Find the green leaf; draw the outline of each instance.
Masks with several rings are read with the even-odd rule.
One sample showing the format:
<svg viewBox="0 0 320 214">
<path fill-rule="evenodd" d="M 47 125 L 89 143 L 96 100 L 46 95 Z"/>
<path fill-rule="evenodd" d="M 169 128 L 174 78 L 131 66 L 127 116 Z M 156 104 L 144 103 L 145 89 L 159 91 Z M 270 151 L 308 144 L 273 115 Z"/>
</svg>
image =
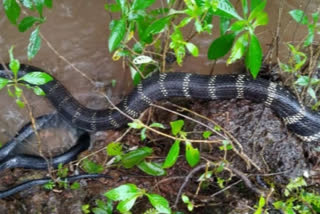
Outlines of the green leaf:
<svg viewBox="0 0 320 214">
<path fill-rule="evenodd" d="M 263 0 L 251 0 L 251 11 L 255 9 L 262 1 Z"/>
<path fill-rule="evenodd" d="M 255 29 L 258 25 L 259 26 L 267 25 L 269 20 L 268 18 L 268 14 L 267 13 L 262 11 L 263 12 L 260 12 L 256 18 L 255 23 L 254 21 L 253 26 Z"/>
<path fill-rule="evenodd" d="M 44 72 L 36 71 L 34 71 L 26 74 L 20 78 L 19 79 L 19 80 L 24 81 L 32 85 L 42 85 L 47 83 L 53 80 L 52 76 Z"/>
<path fill-rule="evenodd" d="M 90 205 L 89 204 L 85 204 L 81 206 L 81 209 L 84 214 L 89 214 L 90 212 Z"/>
<path fill-rule="evenodd" d="M 176 140 L 172 146 L 171 147 L 166 158 L 164 163 L 163 164 L 162 168 L 169 168 L 173 166 L 177 160 L 180 152 L 180 141 Z"/>
<path fill-rule="evenodd" d="M 137 65 L 144 64 L 155 63 L 155 62 L 151 57 L 144 55 L 140 55 L 136 57 L 132 60 L 133 63 Z"/>
<path fill-rule="evenodd" d="M 184 126 L 184 121 L 182 120 L 178 120 L 170 122 L 171 130 L 173 135 L 175 136 L 181 131 L 183 126 Z"/>
<path fill-rule="evenodd" d="M 236 35 L 232 33 L 230 34 L 226 34 L 214 40 L 209 47 L 207 55 L 208 55 L 208 59 L 213 60 L 220 58 L 227 54 L 229 50 L 230 50 L 234 41 L 235 36 Z"/>
<path fill-rule="evenodd" d="M 121 40 L 122 42 L 125 36 L 126 27 L 126 23 L 125 19 L 121 19 L 119 20 L 115 20 L 114 23 L 113 27 L 112 27 L 108 42 L 109 50 L 109 52 L 113 52 L 120 46 Z"/>
<path fill-rule="evenodd" d="M 289 196 L 291 191 L 298 189 L 298 188 L 307 186 L 307 184 L 303 177 L 298 177 L 296 178 L 292 180 L 291 179 L 288 185 L 287 185 L 285 190 L 284 195 L 288 197 Z"/>
<path fill-rule="evenodd" d="M 131 123 L 128 123 L 128 126 L 134 129 L 142 129 L 144 127 L 140 120 L 135 120 Z"/>
<path fill-rule="evenodd" d="M 9 20 L 12 24 L 17 24 L 17 19 L 19 18 L 21 9 L 20 10 L 20 6 L 17 4 L 16 0 L 3 0 L 3 5 L 5 12 L 6 15 Z"/>
<path fill-rule="evenodd" d="M 193 18 L 191 17 L 185 17 L 185 18 L 181 20 L 179 24 L 178 23 L 177 28 L 182 28 L 183 27 L 192 21 Z"/>
<path fill-rule="evenodd" d="M 40 49 L 41 45 L 41 38 L 39 34 L 39 26 L 31 33 L 29 41 L 27 54 L 28 56 L 28 60 L 29 60 L 33 59 Z"/>
<path fill-rule="evenodd" d="M 223 145 L 218 148 L 222 151 L 226 151 L 234 149 L 233 148 L 231 143 L 227 140 L 223 140 L 222 143 Z"/>
<path fill-rule="evenodd" d="M 152 154 L 153 150 L 151 148 L 147 147 L 143 147 L 138 149 L 127 153 L 123 155 L 122 159 L 121 160 L 122 165 L 126 168 L 131 168 L 136 165 L 138 164 L 148 156 Z"/>
<path fill-rule="evenodd" d="M 188 42 L 187 44 L 186 42 L 186 46 L 189 52 L 195 57 L 197 57 L 199 55 L 199 51 L 197 46 L 192 43 Z"/>
<path fill-rule="evenodd" d="M 132 10 L 142 10 L 147 8 L 152 5 L 155 1 L 156 0 L 135 0 L 133 3 L 132 8 L 131 6 Z"/>
<path fill-rule="evenodd" d="M 16 99 L 16 103 L 20 108 L 24 108 L 25 104 L 24 102 L 19 99 Z"/>
<path fill-rule="evenodd" d="M 42 16 L 43 18 L 43 12 L 44 0 L 33 0 L 33 2 L 41 18 Z"/>
<path fill-rule="evenodd" d="M 182 194 L 181 198 L 184 203 L 190 203 L 190 200 L 188 196 L 184 194 Z"/>
<path fill-rule="evenodd" d="M 64 164 L 60 163 L 58 165 L 58 171 L 57 173 L 58 177 L 63 178 L 67 176 L 68 175 L 68 171 L 69 171 L 68 167 L 63 167 L 63 165 Z"/>
<path fill-rule="evenodd" d="M 39 96 L 45 96 L 46 94 L 45 93 L 40 87 L 36 86 L 34 87 L 32 87 L 34 93 Z"/>
<path fill-rule="evenodd" d="M 207 180 L 211 178 L 213 174 L 213 171 L 209 170 L 211 171 L 207 171 L 200 176 L 197 181 L 199 182 Z"/>
<path fill-rule="evenodd" d="M 312 100 L 313 98 L 316 102 L 317 100 L 316 94 L 313 88 L 312 87 L 308 87 L 307 91 L 308 93 L 312 98 Z"/>
<path fill-rule="evenodd" d="M 289 49 L 290 49 L 292 55 L 293 55 L 292 59 L 293 58 L 295 63 L 294 67 L 294 71 L 298 71 L 305 63 L 307 59 L 307 58 L 306 54 L 297 50 L 296 47 L 290 44 L 288 44 Z"/>
<path fill-rule="evenodd" d="M 212 134 L 212 132 L 210 131 L 205 131 L 205 133 L 204 131 L 202 135 L 204 139 L 208 139 Z"/>
<path fill-rule="evenodd" d="M 106 149 L 107 155 L 111 156 L 115 156 L 123 154 L 122 153 L 122 144 L 119 142 L 112 142 L 108 144 Z"/>
<path fill-rule="evenodd" d="M 307 16 L 305 15 L 304 11 L 296 9 L 294 10 L 289 11 L 289 13 L 293 19 L 297 22 L 301 24 L 307 25 L 309 23 L 308 20 Z"/>
<path fill-rule="evenodd" d="M 178 65 L 180 65 L 182 64 L 182 60 L 185 55 L 185 45 L 184 47 L 185 42 L 183 38 L 183 35 L 180 29 L 176 27 L 173 29 L 175 29 L 173 33 L 170 36 L 170 37 L 172 41 L 170 44 L 170 48 L 174 50 Z"/>
<path fill-rule="evenodd" d="M 221 36 L 225 34 L 226 34 L 227 31 L 229 27 L 230 23 L 230 18 L 222 17 L 220 17 L 219 27 L 220 29 L 220 34 Z"/>
<path fill-rule="evenodd" d="M 217 178 L 217 183 L 218 185 L 221 189 L 224 188 L 225 179 L 218 177 Z"/>
<path fill-rule="evenodd" d="M 258 15 L 255 22 L 253 23 L 253 27 L 256 28 L 258 26 L 267 25 L 269 21 L 269 18 L 267 13 L 262 11 L 258 14 Z"/>
<path fill-rule="evenodd" d="M 127 15 L 128 11 L 127 5 L 127 1 L 125 0 L 116 0 L 117 3 L 120 7 L 123 15 Z"/>
<path fill-rule="evenodd" d="M 171 18 L 171 16 L 168 16 L 158 19 L 152 23 L 148 26 L 144 33 L 143 38 L 147 38 L 150 34 L 156 34 L 162 32 L 168 24 Z"/>
<path fill-rule="evenodd" d="M 44 4 L 47 6 L 45 7 L 52 8 L 53 4 L 52 5 L 52 0 L 44 0 Z"/>
<path fill-rule="evenodd" d="M 160 213 L 167 214 L 171 214 L 171 210 L 169 204 L 169 202 L 163 197 L 157 194 L 146 194 L 146 195 L 148 198 L 153 207 Z"/>
<path fill-rule="evenodd" d="M 116 4 L 105 4 L 104 7 L 106 11 L 113 12 L 117 12 L 121 11 L 121 9 L 120 5 Z"/>
<path fill-rule="evenodd" d="M 32 27 L 34 23 L 38 22 L 42 22 L 43 20 L 44 19 L 40 19 L 36 17 L 30 16 L 26 16 L 28 17 L 23 18 L 21 22 L 19 23 L 18 28 L 20 32 L 25 32 L 27 30 L 31 27 Z"/>
<path fill-rule="evenodd" d="M 151 162 L 146 162 L 145 160 L 141 162 L 136 166 L 139 168 L 139 169 L 148 174 L 154 176 L 162 176 L 166 174 L 166 171 L 162 168 L 160 164 Z"/>
<path fill-rule="evenodd" d="M 198 149 L 193 147 L 191 143 L 187 141 L 186 142 L 186 159 L 188 163 L 191 167 L 193 167 L 199 163 L 200 159 L 200 153 Z"/>
<path fill-rule="evenodd" d="M 256 78 L 261 66 L 262 62 L 262 51 L 259 40 L 257 38 L 254 34 L 251 34 L 251 41 L 250 41 L 248 53 L 247 52 L 245 63 L 246 61 L 246 65 L 253 77 Z"/>
<path fill-rule="evenodd" d="M 214 130 L 219 132 L 220 130 L 221 132 L 221 127 L 219 125 L 215 125 L 214 128 Z"/>
<path fill-rule="evenodd" d="M 250 22 L 255 19 L 258 18 L 263 11 L 266 5 L 267 1 L 265 0 L 264 0 L 260 2 L 259 5 L 256 6 L 251 12 L 249 16 L 248 21 Z"/>
<path fill-rule="evenodd" d="M 13 48 L 15 47 L 11 46 L 11 48 L 9 50 L 10 61 L 9 66 L 10 69 L 14 75 L 14 78 L 18 77 L 17 76 L 17 74 L 20 68 L 20 62 L 16 59 L 14 57 L 13 52 Z"/>
<path fill-rule="evenodd" d="M 154 123 L 151 124 L 150 127 L 157 128 L 165 129 L 164 125 L 163 124 L 154 122 Z"/>
<path fill-rule="evenodd" d="M 203 31 L 202 23 L 197 19 L 196 19 L 194 23 L 194 25 L 197 33 L 198 32 L 199 33 Z"/>
<path fill-rule="evenodd" d="M 310 28 L 308 29 L 308 33 L 307 37 L 304 42 L 304 47 L 306 47 L 312 44 L 312 43 L 314 39 L 314 28 Z"/>
<path fill-rule="evenodd" d="M 32 5 L 32 0 L 23 0 L 19 1 L 21 2 L 23 6 L 29 9 L 32 9 L 33 3 Z"/>
<path fill-rule="evenodd" d="M 124 200 L 129 199 L 136 196 L 136 195 L 140 193 L 141 190 L 136 186 L 136 185 L 128 183 L 130 184 L 125 184 L 111 190 L 110 190 L 103 195 L 107 197 L 107 198 L 112 200 L 115 201 L 120 201 Z"/>
<path fill-rule="evenodd" d="M 135 43 L 133 47 L 133 51 L 139 54 L 141 54 L 143 50 L 143 46 L 140 42 L 136 42 L 138 43 Z"/>
<path fill-rule="evenodd" d="M 135 196 L 135 197 L 130 198 L 122 201 L 118 203 L 120 204 L 117 205 L 117 210 L 121 211 L 119 212 L 121 213 L 125 213 L 129 212 L 129 211 L 133 206 L 135 202 L 138 197 L 139 196 Z"/>
<path fill-rule="evenodd" d="M 216 11 L 214 11 L 214 14 L 219 16 L 222 17 L 231 18 L 235 18 L 240 20 L 242 19 L 238 14 L 232 4 L 227 0 L 219 0 L 219 2 L 218 7 Z"/>
<path fill-rule="evenodd" d="M 20 98 L 22 94 L 22 89 L 15 85 L 14 89 L 15 87 L 15 96 L 18 98 Z"/>
<path fill-rule="evenodd" d="M 137 86 L 141 81 L 141 76 L 140 74 L 134 67 L 130 66 L 131 77 L 133 81 L 134 86 Z"/>
<path fill-rule="evenodd" d="M 8 84 L 9 80 L 4 78 L 1 78 L 0 76 L 0 90 Z"/>
<path fill-rule="evenodd" d="M 97 164 L 94 162 L 88 159 L 84 159 L 82 165 L 83 169 L 88 173 L 94 174 L 95 173 L 99 173 L 103 172 L 104 169 L 102 165 Z"/>
<path fill-rule="evenodd" d="M 295 85 L 296 84 L 300 86 L 307 86 L 309 84 L 310 80 L 311 79 L 307 76 L 301 76 L 295 81 Z"/>
<path fill-rule="evenodd" d="M 146 139 L 147 138 L 146 131 L 148 129 L 144 128 L 142 129 L 140 135 L 141 133 L 141 139 L 142 141 Z"/>
<path fill-rule="evenodd" d="M 49 182 L 43 185 L 43 189 L 44 188 L 48 190 L 52 190 L 55 186 L 55 183 L 51 180 Z"/>
<path fill-rule="evenodd" d="M 76 190 L 80 188 L 80 183 L 79 182 L 75 182 L 69 187 L 73 190 Z"/>
<path fill-rule="evenodd" d="M 112 200 L 107 200 L 109 201 L 105 202 L 102 200 L 96 200 L 96 202 L 95 202 L 98 207 L 92 209 L 92 212 L 95 214 L 112 214 L 113 212 L 113 204 Z"/>
<path fill-rule="evenodd" d="M 248 33 L 244 33 L 237 39 L 233 46 L 231 50 L 231 53 L 227 61 L 227 64 L 231 64 L 242 57 L 245 53 L 248 45 Z"/>
<path fill-rule="evenodd" d="M 248 13 L 248 1 L 246 0 L 241 0 L 243 11 L 244 15 L 246 16 Z"/>
<path fill-rule="evenodd" d="M 230 30 L 238 33 L 244 30 L 246 30 L 247 26 L 247 21 L 245 20 L 240 20 L 235 22 L 231 25 Z"/>
</svg>

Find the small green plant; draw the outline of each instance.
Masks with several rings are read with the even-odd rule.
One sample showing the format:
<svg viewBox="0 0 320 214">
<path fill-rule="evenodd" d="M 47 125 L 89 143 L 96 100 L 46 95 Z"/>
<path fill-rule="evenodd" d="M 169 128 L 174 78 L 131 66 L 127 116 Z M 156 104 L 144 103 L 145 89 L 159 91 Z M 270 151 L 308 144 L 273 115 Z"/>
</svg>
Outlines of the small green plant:
<svg viewBox="0 0 320 214">
<path fill-rule="evenodd" d="M 212 21 L 214 17 L 220 17 L 220 28 L 221 36 L 217 39 L 213 41 L 208 50 L 208 58 L 214 60 L 224 56 L 231 50 L 231 54 L 228 60 L 229 64 L 245 56 L 246 66 L 255 78 L 258 73 L 261 65 L 262 57 L 262 52 L 260 44 L 254 32 L 257 27 L 268 24 L 268 15 L 263 11 L 266 4 L 266 0 L 251 0 L 250 14 L 247 0 L 242 0 L 243 18 L 239 15 L 233 5 L 227 0 L 203 0 L 197 1 L 189 0 L 185 0 L 178 4 L 174 1 L 168 1 L 159 8 L 154 8 L 155 0 L 141 0 L 123 1 L 117 0 L 112 4 L 106 4 L 105 9 L 110 12 L 115 13 L 120 13 L 120 18 L 116 20 L 112 20 L 110 24 L 109 47 L 109 52 L 114 52 L 113 59 L 117 60 L 121 57 L 125 57 L 130 68 L 131 74 L 134 84 L 138 84 L 142 77 L 155 70 L 165 71 L 166 56 L 168 52 L 174 52 L 177 63 L 181 65 L 185 56 L 187 51 L 196 58 L 199 54 L 199 48 L 191 41 L 193 37 L 199 34 L 206 33 L 211 34 L 213 28 Z M 183 34 L 184 30 L 188 25 L 192 27 L 192 33 L 187 36 Z M 230 23 L 234 20 L 236 20 L 231 26 Z M 165 44 L 161 41 L 167 41 Z"/>
<path fill-rule="evenodd" d="M 89 214 L 90 212 L 90 205 L 89 204 L 85 204 L 81 206 L 81 209 L 84 214 Z"/>
<path fill-rule="evenodd" d="M 19 1 L 13 0 L 3 0 L 3 7 L 6 15 L 8 19 L 12 24 L 17 26 L 17 27 L 20 32 L 24 32 L 31 28 L 31 27 L 36 26 L 34 30 L 31 32 L 27 51 L 28 59 L 31 60 L 38 52 L 41 46 L 40 28 L 39 25 L 45 22 L 46 19 L 43 15 L 43 7 L 52 8 L 52 0 L 23 0 Z M 31 11 L 37 11 L 39 17 L 31 16 L 24 16 L 19 23 L 19 18 L 21 14 L 22 9 L 27 9 Z"/>
<path fill-rule="evenodd" d="M 47 190 L 54 190 L 52 189 L 56 186 L 55 185 L 54 181 L 49 181 L 49 182 L 43 185 L 43 188 Z"/>
<path fill-rule="evenodd" d="M 285 200 L 279 200 L 273 203 L 274 207 L 284 212 L 284 213 L 293 214 L 297 213 L 301 214 L 314 213 L 319 213 L 320 211 L 320 195 L 319 195 L 315 193 L 309 192 L 305 189 L 307 185 L 307 184 L 303 178 L 304 177 L 298 177 L 298 178 L 291 180 L 289 184 L 286 187 L 284 192 Z"/>
<path fill-rule="evenodd" d="M 187 140 L 187 133 L 182 130 L 182 129 L 184 125 L 184 121 L 182 120 L 176 120 L 178 121 L 174 121 L 170 122 L 171 130 L 172 135 L 178 137 L 185 139 L 185 143 L 186 149 L 185 156 L 188 163 L 191 167 L 193 167 L 199 163 L 200 159 L 200 154 L 198 149 L 193 147 L 192 143 L 191 142 Z M 177 160 L 180 153 L 180 140 L 176 140 L 171 147 L 165 160 L 161 167 L 164 169 L 169 168 L 173 166 Z M 145 129 L 143 124 L 138 120 L 133 121 L 135 122 L 129 123 L 130 128 L 131 127 L 137 129 L 142 129 L 141 133 L 142 132 L 146 132 L 144 131 Z M 153 127 L 162 128 L 164 128 L 163 124 L 153 123 Z M 159 164 L 155 164 L 158 166 L 154 166 L 151 168 L 158 168 Z M 143 165 L 146 166 L 145 162 Z"/>
<path fill-rule="evenodd" d="M 263 209 L 265 205 L 265 199 L 262 195 L 259 200 L 258 205 L 255 206 L 256 210 L 255 210 L 254 214 L 263 214 Z"/>
<path fill-rule="evenodd" d="M 113 212 L 113 201 L 111 200 L 107 200 L 106 202 L 102 200 L 96 200 L 95 202 L 97 207 L 92 208 L 92 212 L 95 214 L 112 214 Z"/>
<path fill-rule="evenodd" d="M 47 183 L 43 185 L 43 189 L 44 188 L 48 190 L 53 190 L 57 184 L 59 188 L 69 189 L 70 186 L 70 189 L 75 190 L 80 188 L 80 184 L 77 182 L 75 182 L 71 185 L 69 185 L 68 181 L 66 178 L 68 175 L 69 170 L 66 166 L 65 168 L 62 163 L 59 163 L 57 171 L 57 175 L 58 177 L 55 181 L 51 180 Z"/>
<path fill-rule="evenodd" d="M 306 47 L 311 45 L 314 39 L 315 34 L 320 32 L 320 27 L 318 23 L 319 17 L 319 12 L 312 13 L 312 19 L 310 22 L 307 16 L 304 12 L 304 11 L 296 9 L 297 10 L 291 10 L 289 13 L 291 16 L 296 22 L 307 26 L 308 32 L 306 39 L 304 41 L 304 46 Z"/>
<path fill-rule="evenodd" d="M 121 144 L 117 142 L 112 142 L 114 143 L 110 143 L 107 147 L 107 154 L 110 156 L 115 156 L 115 160 L 120 163 L 123 167 L 128 168 L 128 169 L 133 167 L 136 166 L 141 170 L 146 173 L 150 175 L 157 176 L 161 176 L 166 174 L 165 170 L 162 169 L 161 164 L 157 163 L 151 162 L 146 161 L 145 158 L 151 155 L 153 151 L 151 148 L 147 147 L 142 147 L 126 153 L 123 152 Z"/>
<path fill-rule="evenodd" d="M 313 55 L 311 51 L 309 56 L 305 53 L 307 49 L 305 48 L 311 46 L 310 51 L 312 48 L 312 44 L 314 40 L 315 34 L 320 32 L 320 29 L 318 21 L 319 19 L 319 12 L 312 13 L 312 20 L 310 21 L 305 13 L 301 10 L 291 10 L 289 13 L 294 20 L 298 23 L 307 26 L 308 33 L 303 43 L 303 47 L 301 47 L 301 44 L 296 45 L 288 44 L 288 46 L 290 53 L 290 57 L 287 63 L 283 63 L 279 61 L 279 65 L 281 70 L 287 73 L 293 80 L 292 87 L 294 87 L 296 92 L 299 92 L 299 96 L 302 102 L 306 103 L 311 104 L 314 110 L 318 109 L 320 103 L 317 97 L 320 81 L 318 77 L 314 74 L 314 70 L 320 65 L 312 61 L 318 62 Z M 307 62 L 311 64 L 308 67 L 306 64 Z"/>
<path fill-rule="evenodd" d="M 21 77 L 18 77 L 18 73 L 20 69 L 20 64 L 19 60 L 15 59 L 13 55 L 13 47 L 11 47 L 9 51 L 10 59 L 9 67 L 12 72 L 14 78 L 10 79 L 2 78 L 0 76 L 0 89 L 5 88 L 3 87 L 7 86 L 9 96 L 14 97 L 15 97 L 17 103 L 19 107 L 24 107 L 25 103 L 22 100 L 22 94 L 23 90 L 22 90 L 21 86 L 24 86 L 33 90 L 35 94 L 42 96 L 46 94 L 44 92 L 39 86 L 47 83 L 54 79 L 48 74 L 43 72 L 37 71 L 35 71 L 28 73 Z M 14 90 L 14 92 L 12 92 L 12 87 Z"/>
<path fill-rule="evenodd" d="M 191 212 L 193 211 L 194 207 L 194 205 L 192 201 L 190 201 L 189 197 L 187 195 L 183 194 L 182 194 L 181 198 L 184 204 L 185 203 L 187 205 L 187 209 Z"/>
<path fill-rule="evenodd" d="M 105 196 L 110 200 L 115 201 L 119 201 L 119 202 L 116 208 L 120 213 L 125 213 L 129 212 L 134 205 L 137 199 L 141 197 L 146 196 L 151 204 L 158 212 L 159 213 L 165 213 L 170 214 L 171 212 L 168 201 L 160 195 L 151 193 L 147 193 L 146 190 L 138 188 L 136 185 L 132 184 L 124 184 L 105 193 Z"/>
<path fill-rule="evenodd" d="M 229 13 L 221 16 L 220 23 L 220 28 L 221 36 L 214 40 L 211 44 L 208 50 L 208 59 L 217 59 L 224 56 L 231 50 L 231 53 L 227 61 L 227 64 L 230 64 L 243 57 L 245 57 L 245 65 L 250 71 L 253 77 L 255 78 L 259 72 L 261 66 L 262 60 L 262 51 L 260 43 L 257 37 L 254 32 L 257 27 L 265 25 L 268 23 L 268 17 L 267 13 L 263 11 L 266 4 L 266 0 L 259 0 L 251 1 L 251 11 L 249 14 L 248 1 L 246 0 L 241 0 L 243 11 L 243 18 L 239 15 L 230 3 L 228 5 L 229 9 Z M 233 19 L 236 19 L 236 21 L 230 25 L 230 21 Z"/>
<path fill-rule="evenodd" d="M 96 163 L 88 159 L 84 159 L 82 163 L 82 167 L 85 172 L 93 174 L 95 173 L 99 173 L 103 172 L 104 168 L 103 166 Z"/>
</svg>

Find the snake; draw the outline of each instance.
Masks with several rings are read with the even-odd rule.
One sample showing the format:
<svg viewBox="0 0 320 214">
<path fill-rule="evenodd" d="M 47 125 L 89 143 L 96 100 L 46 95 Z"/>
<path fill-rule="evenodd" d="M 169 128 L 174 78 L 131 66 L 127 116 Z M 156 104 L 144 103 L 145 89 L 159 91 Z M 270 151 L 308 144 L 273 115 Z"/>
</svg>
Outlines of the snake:
<svg viewBox="0 0 320 214">
<path fill-rule="evenodd" d="M 42 129 L 62 127 L 72 129 L 68 131 L 75 137 L 78 137 L 76 144 L 62 154 L 56 156 L 49 159 L 45 159 L 42 157 L 36 155 L 24 154 L 24 148 L 28 142 L 28 138 L 32 137 L 35 133 L 31 122 L 28 123 L 21 128 L 15 136 L 0 149 L 0 170 L 15 168 L 21 168 L 43 170 L 48 169 L 48 163 L 53 168 L 57 168 L 59 164 L 66 164 L 73 160 L 75 160 L 80 153 L 88 149 L 90 145 L 90 136 L 88 132 L 70 127 L 66 123 L 57 113 L 52 113 L 44 115 L 35 118 L 35 125 L 37 131 Z M 29 180 L 4 190 L 0 190 L 0 199 L 5 198 L 17 193 L 31 188 L 38 185 L 43 185 L 53 180 L 50 176 L 42 178 Z M 78 174 L 71 176 L 60 178 L 67 182 L 73 182 L 82 179 L 95 179 L 103 177 L 106 178 L 112 178 L 106 174 L 95 174 Z"/>
<path fill-rule="evenodd" d="M 133 119 L 135 119 L 154 102 L 162 100 L 166 100 L 177 97 L 189 99 L 217 100 L 236 99 L 246 99 L 258 103 L 263 103 L 272 109 L 278 117 L 282 119 L 289 130 L 302 140 L 306 142 L 318 142 L 320 138 L 320 114 L 305 106 L 297 100 L 296 96 L 291 93 L 290 90 L 276 83 L 260 78 L 253 79 L 249 76 L 244 74 L 224 75 L 203 75 L 194 73 L 172 72 L 165 73 L 156 73 L 145 79 L 140 83 L 118 104 L 111 108 L 103 109 L 95 109 L 87 108 L 76 100 L 72 95 L 59 81 L 55 79 L 45 84 L 39 86 L 46 94 L 47 98 L 56 109 L 61 116 L 73 126 L 86 131 L 91 132 L 102 131 L 121 128 Z M 36 71 L 46 72 L 44 70 L 30 65 L 21 65 L 19 75 L 22 76 L 29 72 Z M 0 65 L 0 77 L 4 76 L 4 68 Z"/>
<path fill-rule="evenodd" d="M 155 73 L 143 80 L 119 103 L 111 108 L 101 109 L 94 109 L 88 108 L 75 99 L 62 83 L 54 78 L 45 84 L 38 86 L 45 92 L 46 97 L 59 114 L 75 128 L 89 132 L 93 132 L 124 128 L 131 120 L 139 118 L 140 114 L 148 108 L 156 101 L 167 100 L 175 98 L 214 100 L 246 99 L 258 103 L 264 103 L 267 107 L 271 108 L 278 117 L 282 119 L 288 129 L 304 142 L 320 142 L 320 114 L 303 105 L 289 89 L 271 81 L 260 78 L 254 79 L 246 74 L 210 75 L 205 75 L 194 73 L 172 72 L 166 72 L 164 73 Z M 20 167 L 41 169 L 46 168 L 41 159 L 34 157 L 19 156 L 18 159 L 23 161 L 10 160 L 8 157 L 5 163 L 0 164 L 0 169 L 15 167 Z M 53 165 L 55 166 L 61 162 L 65 163 L 72 159 L 80 152 L 87 148 L 85 145 L 79 146 L 78 144 L 83 144 L 81 140 L 63 155 L 53 158 Z M 31 65 L 21 64 L 18 74 L 18 78 L 30 72 L 38 71 L 48 73 L 42 69 Z M 7 70 L 0 64 L 0 78 L 10 78 Z M 13 164 L 15 161 L 24 164 Z M 10 153 L 7 152 L 4 157 Z"/>
</svg>

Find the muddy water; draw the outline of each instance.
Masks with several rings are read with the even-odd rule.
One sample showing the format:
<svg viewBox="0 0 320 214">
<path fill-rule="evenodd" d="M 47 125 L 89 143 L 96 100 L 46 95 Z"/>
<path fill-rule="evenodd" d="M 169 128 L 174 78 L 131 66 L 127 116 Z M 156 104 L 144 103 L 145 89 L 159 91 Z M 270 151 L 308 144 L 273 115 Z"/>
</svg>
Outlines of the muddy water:
<svg viewBox="0 0 320 214">
<path fill-rule="evenodd" d="M 4 16 L 2 6 L 0 10 L 0 55 L 4 60 L 8 61 L 7 51 L 11 45 L 15 46 L 15 55 L 21 62 L 33 64 L 47 70 L 63 83 L 80 101 L 88 106 L 95 108 L 106 106 L 106 102 L 94 92 L 108 87 L 108 95 L 118 96 L 127 93 L 131 85 L 128 69 L 123 67 L 120 61 L 113 62 L 107 48 L 108 24 L 112 16 L 104 10 L 105 0 L 88 1 L 84 0 L 70 0 L 66 1 L 58 0 L 54 2 L 54 9 L 44 11 L 47 18 L 46 24 L 41 25 L 41 32 L 59 54 L 54 53 L 44 41 L 39 54 L 31 62 L 27 62 L 26 53 L 29 33 L 19 33 L 15 27 L 10 24 Z M 280 41 L 279 56 L 285 56 L 287 53 L 286 42 L 299 42 L 305 36 L 305 28 L 294 23 L 288 15 L 288 11 L 297 8 L 305 10 L 309 13 L 317 10 L 319 6 L 319 0 L 284 0 L 279 32 Z M 26 109 L 19 109 L 11 98 L 10 99 L 4 90 L 0 94 L 0 141 L 4 142 L 14 134 L 16 130 L 29 120 Z M 212 64 L 207 60 L 206 51 L 213 38 L 218 36 L 218 33 L 211 35 L 204 35 L 193 40 L 200 48 L 200 56 L 197 58 L 187 57 L 184 66 L 178 69 L 187 72 L 195 72 L 210 73 Z M 258 31 L 258 35 L 261 40 L 265 53 L 272 43 L 272 38 L 277 28 L 279 9 L 282 1 L 268 0 L 267 11 L 269 15 L 269 27 L 261 27 Z M 28 93 L 26 94 L 36 116 L 53 111 L 45 100 Z M 226 68 L 224 60 L 218 60 L 214 73 L 225 73 L 239 69 L 238 65 L 230 66 Z M 67 59 L 85 74 L 95 81 L 95 86 L 92 85 L 69 65 L 61 59 L 59 55 Z M 117 80 L 117 87 L 113 89 L 109 86 L 112 79 Z"/>
</svg>

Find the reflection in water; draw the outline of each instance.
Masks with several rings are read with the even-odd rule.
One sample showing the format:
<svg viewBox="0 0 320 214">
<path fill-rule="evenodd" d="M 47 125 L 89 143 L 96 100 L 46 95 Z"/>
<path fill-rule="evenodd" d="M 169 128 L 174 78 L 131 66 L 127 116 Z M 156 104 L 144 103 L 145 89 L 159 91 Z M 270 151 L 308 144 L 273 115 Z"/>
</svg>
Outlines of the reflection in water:
<svg viewBox="0 0 320 214">
<path fill-rule="evenodd" d="M 87 0 L 69 0 L 67 1 L 54 1 L 54 9 L 44 11 L 47 18 L 46 24 L 41 25 L 41 31 L 45 37 L 59 53 L 92 79 L 98 83 L 104 82 L 107 86 L 113 78 L 117 80 L 117 86 L 113 91 L 113 95 L 125 95 L 132 84 L 127 71 L 122 68 L 121 61 L 113 62 L 107 48 L 108 26 L 111 17 L 104 9 L 105 0 L 85 1 Z M 7 19 L 2 15 L 0 19 L 0 55 L 4 60 L 8 61 L 8 56 L 7 52 L 11 45 L 15 46 L 14 54 L 21 62 L 29 63 L 47 70 L 63 83 L 71 92 L 74 96 L 78 97 L 84 93 L 92 93 L 96 89 L 87 80 L 82 77 L 60 58 L 43 42 L 42 47 L 38 55 L 30 62 L 27 61 L 26 54 L 26 48 L 30 32 L 24 33 L 19 33 L 15 27 L 8 23 Z M 286 56 L 287 53 L 286 42 L 298 42 L 304 37 L 306 32 L 304 27 L 298 26 L 288 15 L 288 11 L 297 8 L 306 9 L 307 13 L 315 12 L 319 4 L 319 0 L 286 0 L 280 1 L 268 1 L 267 6 L 267 11 L 269 15 L 269 23 L 268 27 L 259 27 L 257 33 L 262 42 L 263 50 L 266 51 L 270 46 L 272 42 L 272 37 L 276 29 L 281 2 L 283 2 L 283 9 L 279 31 L 280 41 L 279 56 Z M 8 97 L 5 91 L 1 92 L 0 115 L 0 141 L 5 142 L 9 137 L 14 135 L 16 130 L 29 120 L 27 111 L 19 109 L 14 102 L 14 100 Z M 208 61 L 206 55 L 207 49 L 212 40 L 218 36 L 218 30 L 212 35 L 202 35 L 193 41 L 200 49 L 200 56 L 197 58 L 188 57 L 185 61 L 183 67 L 174 67 L 174 69 L 186 72 L 193 72 L 210 73 L 212 64 L 213 63 Z M 52 111 L 51 107 L 47 105 L 46 101 L 27 92 L 28 99 L 32 105 L 36 116 Z M 239 66 L 230 66 L 226 68 L 224 60 L 219 60 L 215 68 L 215 73 L 223 73 L 238 70 Z M 84 104 L 89 103 L 89 99 L 80 99 Z M 1 6 L 0 14 L 4 14 Z M 216 28 L 218 23 L 214 23 Z"/>
</svg>

